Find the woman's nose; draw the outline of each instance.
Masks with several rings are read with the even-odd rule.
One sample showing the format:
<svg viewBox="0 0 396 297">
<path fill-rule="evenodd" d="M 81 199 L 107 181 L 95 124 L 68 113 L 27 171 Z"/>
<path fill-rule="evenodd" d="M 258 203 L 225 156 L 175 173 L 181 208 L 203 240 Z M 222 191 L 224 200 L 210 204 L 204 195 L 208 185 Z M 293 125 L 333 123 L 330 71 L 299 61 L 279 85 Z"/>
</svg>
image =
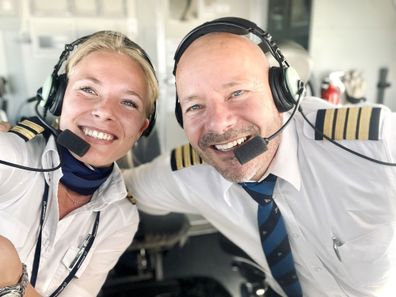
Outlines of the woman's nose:
<svg viewBox="0 0 396 297">
<path fill-rule="evenodd" d="M 113 101 L 109 99 L 102 99 L 94 105 L 91 113 L 92 115 L 93 116 L 102 120 L 111 120 L 114 118 L 115 112 L 115 105 Z"/>
</svg>

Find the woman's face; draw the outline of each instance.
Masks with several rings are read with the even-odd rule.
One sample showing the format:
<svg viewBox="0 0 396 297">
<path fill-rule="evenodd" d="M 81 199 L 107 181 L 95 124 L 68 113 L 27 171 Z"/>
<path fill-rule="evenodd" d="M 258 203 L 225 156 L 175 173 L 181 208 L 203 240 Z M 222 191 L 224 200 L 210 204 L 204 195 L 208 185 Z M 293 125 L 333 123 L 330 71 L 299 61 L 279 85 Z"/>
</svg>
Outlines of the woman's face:
<svg viewBox="0 0 396 297">
<path fill-rule="evenodd" d="M 81 157 L 77 157 L 81 161 L 97 167 L 107 166 L 125 155 L 147 127 L 149 122 L 146 116 L 148 91 L 144 73 L 139 64 L 124 54 L 101 50 L 91 53 L 82 59 L 69 73 L 68 83 L 65 94 L 60 119 L 60 130 L 69 129 L 91 145 L 87 153 Z"/>
</svg>

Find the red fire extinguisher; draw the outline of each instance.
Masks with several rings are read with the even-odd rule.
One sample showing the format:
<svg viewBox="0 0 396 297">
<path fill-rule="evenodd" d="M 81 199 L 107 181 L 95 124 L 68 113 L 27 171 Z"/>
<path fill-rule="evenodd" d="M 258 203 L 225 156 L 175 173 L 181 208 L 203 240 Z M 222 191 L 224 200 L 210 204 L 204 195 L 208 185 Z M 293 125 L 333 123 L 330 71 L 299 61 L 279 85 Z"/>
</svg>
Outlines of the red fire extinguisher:
<svg viewBox="0 0 396 297">
<path fill-rule="evenodd" d="M 328 83 L 327 87 L 323 87 L 321 91 L 321 98 L 330 102 L 331 103 L 335 104 L 339 104 L 340 103 L 340 99 L 341 93 L 339 88 L 332 83 L 330 83 L 332 82 Z"/>
</svg>

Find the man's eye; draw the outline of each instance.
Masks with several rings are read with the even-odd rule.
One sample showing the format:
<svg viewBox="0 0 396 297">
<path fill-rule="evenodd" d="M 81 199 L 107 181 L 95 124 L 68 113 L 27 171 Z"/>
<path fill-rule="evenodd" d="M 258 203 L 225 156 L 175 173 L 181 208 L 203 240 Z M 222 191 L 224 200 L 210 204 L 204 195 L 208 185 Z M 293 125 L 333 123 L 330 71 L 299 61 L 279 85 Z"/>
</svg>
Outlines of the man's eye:
<svg viewBox="0 0 396 297">
<path fill-rule="evenodd" d="M 232 92 L 231 96 L 233 97 L 237 97 L 243 95 L 244 91 L 242 90 L 239 90 Z"/>
<path fill-rule="evenodd" d="M 194 111 L 198 110 L 202 108 L 202 105 L 198 104 L 195 104 L 191 106 L 186 109 L 186 112 Z"/>
</svg>

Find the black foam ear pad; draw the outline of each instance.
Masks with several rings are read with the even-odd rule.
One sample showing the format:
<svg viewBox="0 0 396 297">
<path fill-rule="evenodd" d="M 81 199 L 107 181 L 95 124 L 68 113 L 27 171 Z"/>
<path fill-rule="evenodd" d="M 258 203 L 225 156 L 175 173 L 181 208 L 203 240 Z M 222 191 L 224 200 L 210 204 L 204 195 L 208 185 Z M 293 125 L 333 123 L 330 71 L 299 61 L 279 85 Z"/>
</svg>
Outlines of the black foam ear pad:
<svg viewBox="0 0 396 297">
<path fill-rule="evenodd" d="M 293 108 L 296 103 L 294 98 L 291 94 L 285 77 L 284 70 L 279 67 L 271 67 L 269 71 L 269 82 L 274 102 L 279 112 L 284 112 L 289 110 Z"/>
<path fill-rule="evenodd" d="M 148 137 L 153 129 L 155 125 L 156 119 L 156 102 L 154 102 L 153 110 L 150 116 L 149 120 L 149 124 L 147 128 L 146 128 L 142 134 L 143 136 Z"/>
<path fill-rule="evenodd" d="M 183 120 L 181 107 L 179 103 L 177 102 L 179 102 L 177 92 L 176 95 L 176 99 L 175 110 L 175 114 L 177 121 L 182 128 L 183 128 Z"/>
<path fill-rule="evenodd" d="M 53 90 L 50 94 L 48 101 L 48 109 L 52 114 L 56 116 L 60 116 L 62 108 L 63 100 L 67 86 L 67 82 L 68 82 L 66 74 L 60 74 L 54 81 L 52 86 Z"/>
</svg>

